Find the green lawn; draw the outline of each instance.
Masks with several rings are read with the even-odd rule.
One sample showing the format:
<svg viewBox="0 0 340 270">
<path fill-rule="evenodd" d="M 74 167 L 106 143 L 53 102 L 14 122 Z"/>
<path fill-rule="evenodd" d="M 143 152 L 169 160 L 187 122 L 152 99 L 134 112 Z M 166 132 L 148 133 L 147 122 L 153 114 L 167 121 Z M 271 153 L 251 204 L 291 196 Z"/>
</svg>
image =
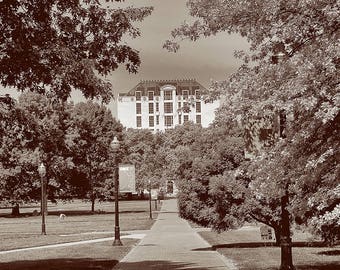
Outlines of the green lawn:
<svg viewBox="0 0 340 270">
<path fill-rule="evenodd" d="M 208 231 L 202 231 L 198 233 L 213 246 L 213 248 L 230 260 L 240 270 L 277 270 L 280 265 L 280 248 L 273 246 L 273 241 L 266 240 L 266 241 L 261 240 L 259 226 L 249 226 L 243 229 L 225 232 L 220 234 Z M 320 242 L 314 243 L 317 247 L 308 246 L 313 244 L 310 240 L 310 235 L 296 231 L 293 236 L 293 241 L 295 246 L 292 250 L 293 256 L 293 262 L 297 270 L 333 270 L 340 269 L 340 246 L 328 247 L 322 246 Z"/>
<path fill-rule="evenodd" d="M 49 213 L 46 219 L 46 227 L 47 235 L 41 235 L 41 216 L 32 216 L 33 209 L 39 210 L 39 205 L 32 207 L 20 209 L 21 217 L 15 218 L 10 216 L 10 209 L 0 209 L 0 251 L 12 250 L 13 249 L 70 242 L 93 239 L 110 237 L 114 236 L 114 202 L 98 203 L 96 206 L 97 213 L 93 214 L 89 211 L 91 205 L 80 201 L 69 203 L 61 203 L 57 205 L 49 205 Z M 110 269 L 139 241 L 132 239 L 122 239 L 123 247 L 112 247 L 112 240 L 103 242 L 45 249 L 23 251 L 4 254 L 0 254 L 0 269 L 8 269 L 12 270 L 27 269 L 37 270 L 42 269 L 99 269 L 103 270 Z M 153 212 L 153 220 L 149 219 L 149 201 L 120 201 L 120 228 L 123 236 L 127 231 L 142 230 L 149 230 L 157 216 L 157 212 Z M 66 214 L 65 220 L 59 220 L 60 213 Z M 155 210 L 155 206 L 153 202 L 153 210 Z"/>
</svg>

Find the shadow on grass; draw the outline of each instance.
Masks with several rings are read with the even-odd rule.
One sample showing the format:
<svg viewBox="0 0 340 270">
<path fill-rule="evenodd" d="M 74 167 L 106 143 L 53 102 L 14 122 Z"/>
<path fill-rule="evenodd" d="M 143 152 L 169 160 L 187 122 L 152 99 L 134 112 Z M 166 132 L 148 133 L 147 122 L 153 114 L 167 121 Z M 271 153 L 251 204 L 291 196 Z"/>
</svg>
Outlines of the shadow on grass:
<svg viewBox="0 0 340 270">
<path fill-rule="evenodd" d="M 15 261 L 3 263 L 0 262 L 0 269 L 3 270 L 23 270 L 21 269 L 30 270 L 81 270 L 110 270 L 119 262 L 116 260 L 105 260 L 86 258 L 73 259 L 69 258 L 61 258 L 59 259 L 33 260 L 25 261 Z"/>
<path fill-rule="evenodd" d="M 48 214 L 49 215 L 59 216 L 62 213 L 66 215 L 67 216 L 75 216 L 92 215 L 113 214 L 116 212 L 112 211 L 98 211 L 92 212 L 88 210 L 58 210 L 54 211 L 49 211 Z M 18 216 L 15 216 L 9 213 L 0 214 L 0 217 L 5 218 L 24 218 L 26 217 L 37 216 L 32 213 L 22 213 Z M 122 214 L 141 213 L 145 212 L 149 212 L 145 210 L 136 210 L 132 211 L 121 211 L 118 213 Z"/>
<path fill-rule="evenodd" d="M 140 270 L 148 269 L 157 270 L 161 269 L 174 270 L 182 270 L 186 269 L 197 270 L 211 270 L 211 267 L 195 267 L 195 265 L 190 263 L 186 263 L 169 261 L 150 261 L 128 262 L 123 262 L 119 263 L 115 268 L 114 266 L 119 262 L 116 260 L 97 260 L 88 258 L 72 259 L 64 258 L 59 259 L 54 259 L 30 261 L 17 261 L 5 263 L 0 263 L 0 270 L 23 270 L 21 269 L 29 270 L 80 270 L 129 270 L 142 269 Z"/>
<path fill-rule="evenodd" d="M 340 250 L 330 250 L 326 251 L 318 252 L 317 255 L 321 255 L 332 256 L 339 256 L 340 254 Z"/>
<path fill-rule="evenodd" d="M 243 243 L 232 243 L 215 245 L 211 246 L 212 247 L 193 249 L 192 251 L 214 251 L 220 248 L 248 248 L 269 247 L 280 247 L 274 242 L 245 242 Z M 321 242 L 294 242 L 292 243 L 292 247 L 328 247 L 328 245 L 324 242 L 319 241 Z"/>
<path fill-rule="evenodd" d="M 295 265 L 296 269 L 299 270 L 333 270 L 340 269 L 340 261 L 339 263 L 335 262 L 324 262 L 322 263 L 315 263 L 312 265 Z"/>
<path fill-rule="evenodd" d="M 178 211 L 161 211 L 160 209 L 160 213 L 165 214 L 178 214 Z"/>
<path fill-rule="evenodd" d="M 195 265 L 190 263 L 186 263 L 169 261 L 142 261 L 140 262 L 122 262 L 117 265 L 113 270 L 123 270 L 148 269 L 157 270 L 161 269 L 172 270 L 183 270 L 187 269 L 196 270 L 210 270 L 214 267 L 195 267 Z M 322 263 L 318 263 L 307 265 L 296 265 L 297 270 L 332 270 L 339 269 L 340 263 L 332 262 L 324 262 Z M 254 270 L 250 268 L 246 270 Z M 267 269 L 273 269 L 273 267 Z M 265 270 L 264 268 L 260 270 Z M 274 269 L 277 269 L 276 266 Z"/>
</svg>

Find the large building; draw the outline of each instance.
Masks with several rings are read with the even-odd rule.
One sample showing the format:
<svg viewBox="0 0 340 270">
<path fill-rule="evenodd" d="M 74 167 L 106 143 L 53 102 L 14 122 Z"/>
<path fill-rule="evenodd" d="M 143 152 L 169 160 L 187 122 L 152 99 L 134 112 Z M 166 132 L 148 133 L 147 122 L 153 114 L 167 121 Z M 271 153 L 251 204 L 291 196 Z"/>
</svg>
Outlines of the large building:
<svg viewBox="0 0 340 270">
<path fill-rule="evenodd" d="M 117 110 L 117 114 L 118 118 L 123 125 L 128 128 L 145 129 L 149 129 L 155 131 L 163 131 L 166 129 L 175 127 L 189 121 L 200 124 L 206 128 L 214 119 L 215 115 L 215 111 L 219 106 L 219 100 L 209 101 L 203 98 L 209 91 L 195 80 L 191 79 L 184 79 L 182 80 L 150 80 L 142 81 L 127 93 L 120 93 L 118 97 Z"/>
</svg>

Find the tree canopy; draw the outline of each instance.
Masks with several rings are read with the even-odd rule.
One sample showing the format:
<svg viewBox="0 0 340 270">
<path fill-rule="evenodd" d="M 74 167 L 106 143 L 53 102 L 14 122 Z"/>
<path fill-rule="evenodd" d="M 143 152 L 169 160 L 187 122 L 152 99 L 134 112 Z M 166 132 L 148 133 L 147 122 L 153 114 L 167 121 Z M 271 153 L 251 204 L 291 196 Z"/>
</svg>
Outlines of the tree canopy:
<svg viewBox="0 0 340 270">
<path fill-rule="evenodd" d="M 92 102 L 74 104 L 70 102 L 63 102 L 56 100 L 52 100 L 43 95 L 31 92 L 21 94 L 18 102 L 0 102 L 0 188 L 0 202 L 14 205 L 26 202 L 39 200 L 41 184 L 37 169 L 42 161 L 45 165 L 49 200 L 78 198 L 85 199 L 91 199 L 93 203 L 96 198 L 111 198 L 113 185 L 112 180 L 113 154 L 110 148 L 110 143 L 116 134 L 121 140 L 122 125 L 113 118 L 111 113 L 105 106 Z"/>
<path fill-rule="evenodd" d="M 0 188 L 0 202 L 7 204 L 12 204 L 29 201 L 38 195 L 37 188 L 39 184 L 37 174 L 36 165 L 39 158 L 39 153 L 36 149 L 38 136 L 38 126 L 33 117 L 13 102 L 12 106 L 0 102 Z"/>
<path fill-rule="evenodd" d="M 96 199 L 110 198 L 112 192 L 113 184 L 112 169 L 115 164 L 113 164 L 113 153 L 110 144 L 114 136 L 121 137 L 122 125 L 114 119 L 110 111 L 103 105 L 88 101 L 79 103 L 74 106 L 71 112 L 67 131 L 66 135 L 67 139 L 66 143 L 69 150 L 72 161 L 75 165 L 72 169 L 69 179 L 71 186 L 75 189 L 74 193 L 77 197 L 90 199 L 92 203 L 92 211 L 94 211 L 94 203 Z"/>
<path fill-rule="evenodd" d="M 130 72 L 136 72 L 140 63 L 139 53 L 124 42 L 126 35 L 134 38 L 140 35 L 140 30 L 132 24 L 142 20 L 153 12 L 151 7 L 133 8 L 135 7 L 120 8 L 118 3 L 104 6 L 107 1 L 93 0 L 75 0 L 69 1 L 55 0 L 51 1 L 39 0 L 26 0 L 22 1 L 5 0 L 0 2 L 0 30 L 1 34 L 0 41 L 0 81 L 3 86 L 12 86 L 20 90 L 29 90 L 41 93 L 49 92 L 65 101 L 69 96 L 72 89 L 80 89 L 86 98 L 100 97 L 104 102 L 108 102 L 113 96 L 110 84 L 97 75 L 105 75 L 114 70 L 121 64 L 125 64 L 126 69 Z M 121 0 L 115 0 L 110 2 L 121 2 Z"/>
<path fill-rule="evenodd" d="M 167 41 L 164 46 L 173 51 L 179 50 L 178 41 L 185 39 L 196 40 L 201 37 L 207 37 L 222 32 L 239 34 L 246 38 L 250 45 L 250 52 L 236 52 L 235 56 L 243 59 L 243 65 L 228 79 L 214 84 L 215 89 L 225 97 L 217 118 L 220 125 L 233 121 L 240 120 L 244 122 L 250 119 L 268 117 L 283 112 L 287 118 L 284 138 L 276 138 L 277 142 L 262 149 L 258 156 L 250 161 L 250 168 L 244 171 L 244 176 L 251 178 L 251 186 L 257 197 L 270 198 L 275 202 L 283 196 L 288 187 L 291 202 L 289 209 L 296 222 L 308 224 L 318 224 L 319 232 L 328 229 L 334 232 L 339 231 L 338 219 L 340 198 L 338 190 L 340 185 L 339 144 L 339 110 L 340 106 L 339 83 L 339 33 L 339 3 L 335 0 L 264 1 L 200 0 L 188 0 L 187 4 L 191 15 L 197 19 L 192 23 L 186 23 L 172 32 L 172 40 Z"/>
</svg>

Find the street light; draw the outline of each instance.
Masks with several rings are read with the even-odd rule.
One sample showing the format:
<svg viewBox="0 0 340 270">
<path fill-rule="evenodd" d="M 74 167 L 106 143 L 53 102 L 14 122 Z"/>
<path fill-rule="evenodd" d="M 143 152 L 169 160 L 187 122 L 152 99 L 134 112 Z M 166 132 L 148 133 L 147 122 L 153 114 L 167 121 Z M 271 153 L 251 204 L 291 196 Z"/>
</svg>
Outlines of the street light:
<svg viewBox="0 0 340 270">
<path fill-rule="evenodd" d="M 148 182 L 149 186 L 149 216 L 151 220 L 152 218 L 152 205 L 151 190 L 151 181 L 149 178 Z"/>
<path fill-rule="evenodd" d="M 42 162 L 38 168 L 38 172 L 41 178 L 41 206 L 42 224 L 42 233 L 40 234 L 46 235 L 45 215 L 45 201 L 46 197 L 45 182 L 46 168 Z"/>
<path fill-rule="evenodd" d="M 118 198 L 119 194 L 119 177 L 118 162 L 117 155 L 119 147 L 119 142 L 116 136 L 115 136 L 110 145 L 114 153 L 114 174 L 113 172 L 114 178 L 114 184 L 115 190 L 114 194 L 115 198 L 115 238 L 113 244 L 113 246 L 121 246 L 122 244 L 120 237 L 119 217 L 119 202 Z"/>
</svg>

